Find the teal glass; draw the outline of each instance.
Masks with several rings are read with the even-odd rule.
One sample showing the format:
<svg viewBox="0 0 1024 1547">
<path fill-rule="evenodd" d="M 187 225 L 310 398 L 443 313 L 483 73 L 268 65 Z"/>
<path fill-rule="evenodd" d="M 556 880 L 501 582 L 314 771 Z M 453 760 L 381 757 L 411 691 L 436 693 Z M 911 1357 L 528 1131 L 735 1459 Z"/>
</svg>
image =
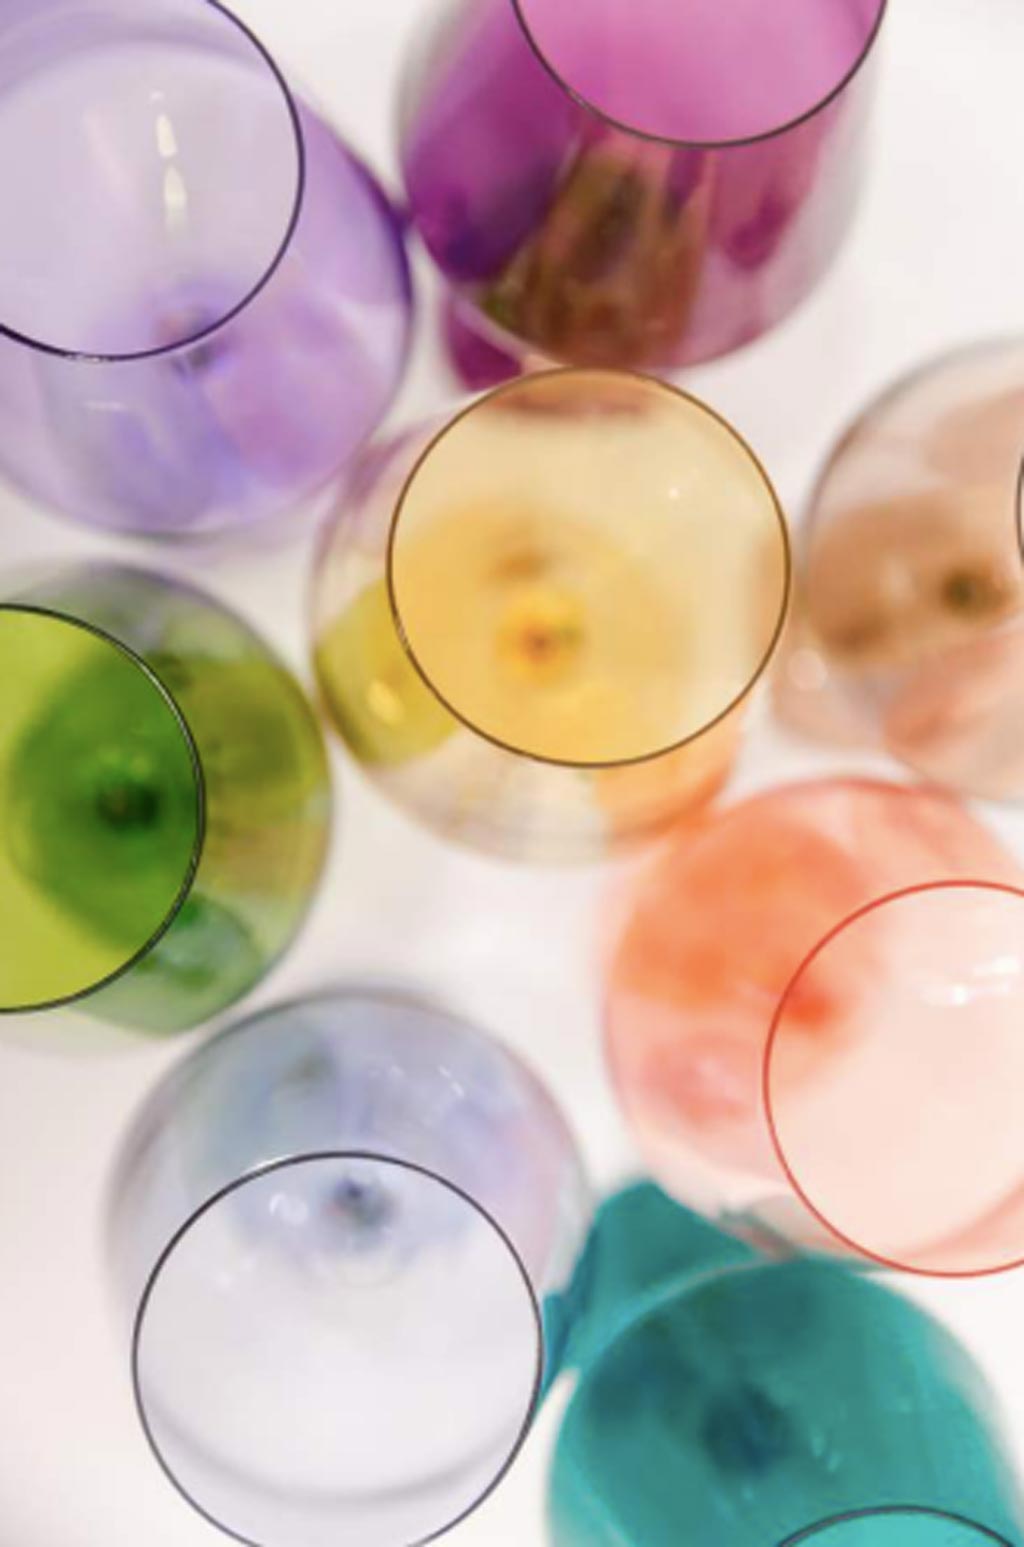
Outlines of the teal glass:
<svg viewBox="0 0 1024 1547">
<path fill-rule="evenodd" d="M 288 947 L 306 916 L 326 858 L 331 810 L 329 774 L 322 734 L 300 685 L 251 627 L 209 595 L 140 568 L 82 563 L 61 569 L 0 604 L 0 1007 L 0 1028 L 39 1042 L 48 1030 L 81 1045 L 110 1026 L 160 1034 L 187 1029 L 219 1013 L 254 987 Z"/>
<path fill-rule="evenodd" d="M 868 1510 L 845 1514 L 823 1521 L 791 1538 L 782 1547 L 875 1547 L 1012 1547 L 1006 1538 L 965 1518 L 939 1511 L 912 1506 L 904 1506 L 877 1510 Z"/>
<path fill-rule="evenodd" d="M 574 1286 L 571 1306 L 565 1318 L 570 1330 L 564 1363 L 567 1368 L 586 1368 L 602 1350 L 645 1306 L 686 1275 L 756 1261 L 759 1257 L 751 1245 L 723 1231 L 675 1201 L 650 1180 L 637 1180 L 607 1197 L 597 1210 Z M 546 1308 L 549 1318 L 554 1314 L 553 1301 Z"/>
<path fill-rule="evenodd" d="M 846 1512 L 909 1504 L 960 1516 L 1017 1541 L 1022 1524 L 1021 1502 L 990 1392 L 966 1353 L 948 1331 L 908 1300 L 872 1279 L 820 1260 L 800 1258 L 718 1271 L 684 1281 L 660 1296 L 612 1342 L 579 1381 L 559 1436 L 550 1482 L 549 1514 L 553 1547 L 776 1547 L 815 1523 Z M 871 1547 L 905 1547 L 899 1537 L 880 1533 Z"/>
</svg>

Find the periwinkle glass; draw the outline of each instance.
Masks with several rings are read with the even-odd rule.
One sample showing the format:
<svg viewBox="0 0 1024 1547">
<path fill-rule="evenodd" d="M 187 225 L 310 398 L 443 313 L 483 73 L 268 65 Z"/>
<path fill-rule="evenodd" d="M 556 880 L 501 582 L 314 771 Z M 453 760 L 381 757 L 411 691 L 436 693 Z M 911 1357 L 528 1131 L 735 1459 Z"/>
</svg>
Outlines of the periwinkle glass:
<svg viewBox="0 0 1024 1547">
<path fill-rule="evenodd" d="M 537 1402 L 562 1362 L 588 1208 L 582 1176 L 568 1127 L 541 1083 L 503 1047 L 444 1012 L 407 998 L 352 988 L 272 1009 L 230 1028 L 193 1054 L 159 1086 L 133 1125 L 116 1176 L 110 1215 L 112 1262 L 120 1299 L 134 1320 L 133 1374 L 140 1415 L 158 1460 L 178 1489 L 213 1524 L 258 1547 L 402 1547 L 434 1538 L 476 1507 L 506 1472 L 528 1431 Z"/>
<path fill-rule="evenodd" d="M 1018 1542 L 1023 1521 L 1020 1493 L 994 1398 L 969 1356 L 945 1328 L 908 1300 L 868 1278 L 811 1258 L 728 1269 L 678 1283 L 630 1324 L 582 1375 L 560 1431 L 551 1477 L 549 1515 L 553 1547 L 617 1547 L 626 1542 L 652 1547 L 726 1543 L 731 1547 L 779 1547 L 799 1532 L 841 1512 L 909 1504 L 958 1516 Z M 864 1547 L 969 1547 L 968 1539 L 907 1536 L 895 1524 L 854 1540 Z"/>
<path fill-rule="evenodd" d="M 40 1040 L 48 1028 L 84 1045 L 106 1025 L 164 1033 L 194 1026 L 251 990 L 290 944 L 306 915 L 327 853 L 331 806 L 329 773 L 320 729 L 298 683 L 248 624 L 201 591 L 140 569 L 104 564 L 79 564 L 38 579 L 0 607 L 0 1007 L 0 1028 Z"/>
<path fill-rule="evenodd" d="M 456 297 L 453 338 L 472 375 L 485 367 L 468 342 L 473 331 L 514 358 L 532 354 L 571 364 L 664 368 L 696 364 L 732 351 L 778 323 L 821 279 L 846 236 L 862 178 L 876 39 L 882 28 L 886 0 L 692 0 L 474 0 L 453 0 L 434 21 L 405 93 L 400 152 L 413 222 Z"/>
<path fill-rule="evenodd" d="M 6 228 L 0 256 L 0 469 L 32 497 L 91 525 L 146 536 L 196 537 L 243 528 L 288 511 L 335 475 L 381 420 L 401 377 L 409 340 L 411 290 L 399 219 L 370 173 L 317 115 L 295 98 L 260 42 L 216 0 L 8 0 L 0 20 L 0 197 Z"/>
</svg>

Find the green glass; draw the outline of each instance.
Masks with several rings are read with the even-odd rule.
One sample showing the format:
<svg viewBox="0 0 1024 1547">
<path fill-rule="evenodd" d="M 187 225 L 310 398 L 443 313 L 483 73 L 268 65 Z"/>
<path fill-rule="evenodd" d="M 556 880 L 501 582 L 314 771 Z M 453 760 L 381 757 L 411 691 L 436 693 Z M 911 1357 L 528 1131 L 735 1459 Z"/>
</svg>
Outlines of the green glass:
<svg viewBox="0 0 1024 1547">
<path fill-rule="evenodd" d="M 161 1033 L 193 1026 L 222 1010 L 252 988 L 285 949 L 304 918 L 319 878 L 329 834 L 331 795 L 321 732 L 298 685 L 247 624 L 201 592 L 144 571 L 114 566 L 73 567 L 0 608 L 0 1010 L 35 1011 L 75 1006 L 93 1020 Z"/>
<path fill-rule="evenodd" d="M 821 1260 L 795 1259 L 788 1262 L 730 1268 L 697 1277 L 665 1293 L 623 1331 L 581 1377 L 559 1436 L 548 1498 L 554 1547 L 719 1547 L 776 1547 L 813 1524 L 846 1512 L 905 1503 L 956 1515 L 1018 1540 L 1023 1515 L 1016 1484 L 993 1414 L 993 1399 L 971 1361 L 949 1332 L 906 1299 L 872 1280 Z M 909 1547 L 894 1528 L 879 1526 L 870 1547 Z"/>
</svg>

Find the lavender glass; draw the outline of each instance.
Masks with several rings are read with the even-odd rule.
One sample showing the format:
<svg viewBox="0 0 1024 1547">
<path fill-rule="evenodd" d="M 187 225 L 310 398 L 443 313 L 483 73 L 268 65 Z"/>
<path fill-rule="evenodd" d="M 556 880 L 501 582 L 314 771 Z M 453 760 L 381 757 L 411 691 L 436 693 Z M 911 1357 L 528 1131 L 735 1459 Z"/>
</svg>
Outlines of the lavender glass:
<svg viewBox="0 0 1024 1547">
<path fill-rule="evenodd" d="M 253 1547 L 403 1547 L 432 1540 L 476 1508 L 501 1479 L 524 1441 L 540 1397 L 562 1362 L 589 1209 L 585 1184 L 569 1128 L 545 1088 L 511 1052 L 476 1029 L 416 999 L 353 988 L 273 1008 L 218 1034 L 163 1079 L 133 1124 L 116 1168 L 108 1218 L 113 1279 L 134 1323 L 132 1369 L 139 1414 L 155 1456 L 174 1485 L 212 1524 Z"/>
<path fill-rule="evenodd" d="M 196 536 L 244 527 L 289 509 L 334 476 L 380 421 L 398 385 L 408 351 L 411 309 L 410 279 L 399 222 L 373 178 L 322 121 L 294 98 L 263 46 L 216 0 L 6 0 L 0 16 L 0 205 L 6 214 L 0 260 L 0 468 L 29 495 L 90 525 L 142 535 Z"/>
<path fill-rule="evenodd" d="M 732 351 L 778 323 L 821 279 L 847 232 L 862 175 L 876 40 L 882 28 L 887 0 L 590 0 L 455 0 L 435 29 L 406 93 L 400 149 L 413 221 L 456 296 L 448 336 L 455 356 L 479 386 L 488 344 L 514 357 L 533 354 L 574 364 L 657 368 L 691 365 Z"/>
</svg>

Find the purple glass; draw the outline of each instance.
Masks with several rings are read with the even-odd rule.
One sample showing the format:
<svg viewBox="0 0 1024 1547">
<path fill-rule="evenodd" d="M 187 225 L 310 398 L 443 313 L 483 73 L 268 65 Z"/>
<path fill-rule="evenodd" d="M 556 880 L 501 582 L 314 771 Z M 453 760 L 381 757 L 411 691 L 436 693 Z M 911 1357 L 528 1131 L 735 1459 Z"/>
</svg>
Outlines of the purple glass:
<svg viewBox="0 0 1024 1547">
<path fill-rule="evenodd" d="M 0 206 L 6 212 L 0 258 L 0 469 L 32 496 L 91 525 L 143 535 L 199 536 L 247 526 L 291 508 L 334 476 L 382 419 L 403 373 L 410 335 L 411 287 L 400 223 L 375 180 L 320 119 L 294 98 L 263 46 L 216 0 L 4 0 L 0 21 Z"/>
<path fill-rule="evenodd" d="M 732 351 L 778 323 L 821 279 L 847 233 L 862 177 L 876 43 L 887 0 L 535 0 L 457 0 L 433 34 L 406 93 L 401 152 L 412 218 L 456 297 L 456 359 L 471 353 L 463 331 L 473 325 L 495 349 L 576 364 L 657 368 L 696 364 Z"/>
</svg>

